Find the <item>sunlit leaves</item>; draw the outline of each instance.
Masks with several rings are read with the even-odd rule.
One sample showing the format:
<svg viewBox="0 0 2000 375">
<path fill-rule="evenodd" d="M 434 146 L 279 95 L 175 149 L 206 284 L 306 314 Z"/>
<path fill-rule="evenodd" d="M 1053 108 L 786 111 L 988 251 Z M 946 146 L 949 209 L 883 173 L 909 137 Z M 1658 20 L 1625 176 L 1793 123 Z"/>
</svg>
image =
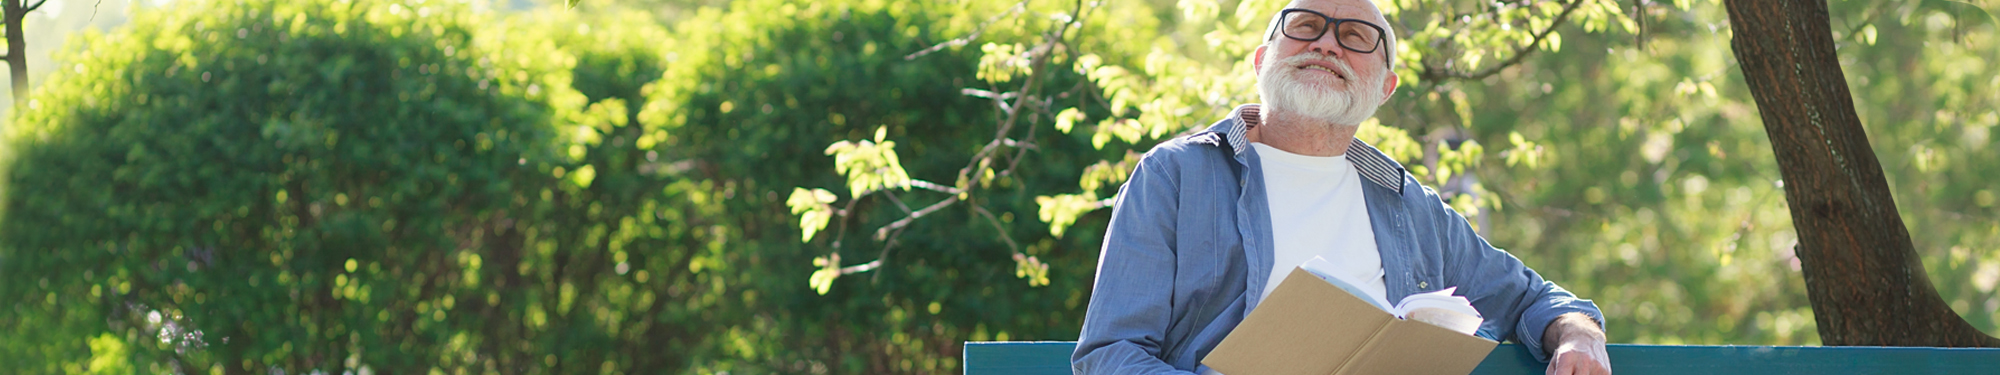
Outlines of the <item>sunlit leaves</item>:
<svg viewBox="0 0 2000 375">
<path fill-rule="evenodd" d="M 1078 108 L 1069 108 L 1062 111 L 1056 115 L 1056 122 L 1054 128 L 1064 133 L 1068 133 L 1072 131 L 1075 123 L 1086 118 Z"/>
<path fill-rule="evenodd" d="M 1420 160 L 1423 156 L 1423 147 L 1406 130 L 1381 124 L 1378 119 L 1372 118 L 1363 122 L 1358 128 L 1356 138 L 1368 143 L 1394 160 L 1405 161 Z"/>
<path fill-rule="evenodd" d="M 575 171 L 569 172 L 566 179 L 572 184 L 580 188 L 589 188 L 595 180 L 596 176 L 595 166 L 591 165 L 584 165 L 578 167 Z"/>
<path fill-rule="evenodd" d="M 1467 194 L 1458 194 L 1450 199 L 1449 206 L 1461 215 L 1468 217 L 1474 217 L 1481 213 L 1473 195 Z M 1478 228 L 1478 222 L 1472 222 L 1471 224 L 1476 231 Z"/>
<path fill-rule="evenodd" d="M 911 181 L 895 152 L 895 142 L 886 140 L 887 127 L 879 127 L 875 133 L 874 141 L 864 140 L 856 142 L 846 141 L 836 142 L 826 148 L 825 154 L 834 156 L 835 171 L 847 177 L 850 194 L 861 196 L 877 190 L 892 188 L 907 190 Z"/>
<path fill-rule="evenodd" d="M 1520 166 L 1532 169 L 1538 167 L 1541 163 L 1545 153 L 1543 147 L 1536 143 L 1529 141 L 1518 132 L 1510 132 L 1508 137 L 1511 148 L 1503 152 L 1503 158 L 1509 167 Z"/>
<path fill-rule="evenodd" d="M 121 338 L 109 333 L 104 333 L 89 339 L 88 345 L 92 356 L 84 370 L 91 374 L 120 374 L 135 373 L 127 357 L 130 353 L 126 348 L 126 344 Z"/>
<path fill-rule="evenodd" d="M 841 275 L 840 258 L 839 254 L 836 253 L 825 256 L 813 258 L 813 263 L 816 268 L 809 277 L 809 287 L 819 294 L 824 295 L 828 293 L 834 281 Z"/>
<path fill-rule="evenodd" d="M 987 43 L 982 45 L 981 49 L 984 54 L 979 61 L 979 70 L 976 77 L 983 81 L 996 84 L 1009 81 L 1018 75 L 1024 75 L 1030 73 L 1028 49 L 1020 44 L 1007 44 Z"/>
<path fill-rule="evenodd" d="M 1056 237 L 1061 237 L 1066 229 L 1071 225 L 1083 214 L 1106 206 L 1106 202 L 1101 202 L 1094 191 L 1087 191 L 1081 194 L 1066 194 L 1050 196 L 1039 196 L 1035 198 L 1036 202 L 1040 207 L 1038 217 L 1044 222 L 1048 223 L 1050 233 Z"/>
<path fill-rule="evenodd" d="M 1100 149 L 1104 148 L 1108 142 L 1115 138 L 1128 142 L 1136 142 L 1141 135 L 1145 134 L 1145 129 L 1138 120 L 1130 118 L 1114 118 L 1103 119 L 1096 127 L 1096 132 L 1091 139 L 1093 147 Z"/>
<path fill-rule="evenodd" d="M 816 189 L 808 190 L 796 187 L 786 202 L 793 214 L 800 215 L 801 242 L 810 242 L 817 232 L 823 229 L 834 215 L 835 211 L 830 205 L 837 197 L 832 193 L 823 189 Z"/>
<path fill-rule="evenodd" d="M 1016 264 L 1015 277 L 1029 279 L 1029 286 L 1045 286 L 1049 284 L 1048 274 L 1049 272 L 1049 265 L 1042 262 L 1034 256 L 1027 256 L 1017 253 L 1012 256 Z"/>
<path fill-rule="evenodd" d="M 1449 181 L 1453 175 L 1470 172 L 1482 161 L 1483 153 L 1483 147 L 1475 140 L 1466 140 L 1455 147 L 1448 145 L 1441 145 L 1437 148 L 1438 160 L 1438 168 L 1433 171 L 1433 178 L 1439 183 Z"/>
<path fill-rule="evenodd" d="M 1079 180 L 1080 187 L 1085 191 L 1096 191 L 1103 187 L 1113 186 L 1124 181 L 1132 172 L 1142 154 L 1132 151 L 1127 151 L 1125 158 L 1115 163 L 1105 160 L 1085 168 Z"/>
</svg>

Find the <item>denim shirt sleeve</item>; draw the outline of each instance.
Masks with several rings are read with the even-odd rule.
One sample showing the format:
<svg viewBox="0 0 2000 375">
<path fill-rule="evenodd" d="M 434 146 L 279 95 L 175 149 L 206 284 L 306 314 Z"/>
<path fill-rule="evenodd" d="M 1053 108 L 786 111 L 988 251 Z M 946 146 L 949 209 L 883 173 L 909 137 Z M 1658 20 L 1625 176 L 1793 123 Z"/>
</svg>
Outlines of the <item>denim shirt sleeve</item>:
<svg viewBox="0 0 2000 375">
<path fill-rule="evenodd" d="M 1421 188 L 1426 204 L 1413 204 L 1415 210 L 1432 224 L 1442 238 L 1445 258 L 1444 271 L 1448 282 L 1459 287 L 1459 293 L 1468 297 L 1487 322 L 1480 329 L 1498 339 L 1511 339 L 1527 348 L 1538 361 L 1546 363 L 1549 359 L 1543 346 L 1542 337 L 1547 325 L 1560 315 L 1573 312 L 1585 313 L 1602 327 L 1604 318 L 1593 301 L 1579 298 L 1556 284 L 1546 280 L 1509 253 L 1494 247 L 1478 235 L 1463 217 L 1440 199 L 1435 191 L 1410 181 L 1404 189 Z"/>
<path fill-rule="evenodd" d="M 1177 251 L 1174 247 L 1178 206 L 1178 173 L 1166 159 L 1169 155 L 1155 151 L 1142 159 L 1118 194 L 1104 240 L 1094 284 L 1077 348 L 1072 357 L 1072 370 L 1078 374 L 1176 373 L 1191 374 L 1168 365 L 1162 359 L 1172 314 Z"/>
</svg>

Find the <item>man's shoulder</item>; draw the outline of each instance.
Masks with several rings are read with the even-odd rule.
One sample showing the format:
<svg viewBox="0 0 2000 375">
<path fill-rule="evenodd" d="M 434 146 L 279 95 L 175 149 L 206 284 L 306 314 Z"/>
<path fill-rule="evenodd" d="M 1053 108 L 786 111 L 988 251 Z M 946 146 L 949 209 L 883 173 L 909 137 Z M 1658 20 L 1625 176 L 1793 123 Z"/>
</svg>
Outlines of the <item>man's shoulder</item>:
<svg viewBox="0 0 2000 375">
<path fill-rule="evenodd" d="M 1198 131 L 1170 139 L 1155 146 L 1147 152 L 1142 161 L 1149 164 L 1164 163 L 1180 164 L 1185 163 L 1208 163 L 1227 162 L 1228 158 L 1234 155 L 1228 131 L 1242 121 L 1237 118 L 1236 111 L 1232 111 L 1230 115 L 1211 124 Z"/>
<path fill-rule="evenodd" d="M 1171 157 L 1183 157 L 1188 154 L 1202 154 L 1218 156 L 1223 155 L 1216 151 L 1227 146 L 1225 137 L 1219 133 L 1205 131 L 1176 137 L 1160 143 L 1147 152 L 1148 156 L 1157 155 Z"/>
<path fill-rule="evenodd" d="M 1159 143 L 1140 158 L 1140 169 L 1153 169 L 1157 172 L 1168 173 L 1178 175 L 1191 170 L 1203 171 L 1228 170 L 1225 166 L 1232 161 L 1227 158 L 1231 156 L 1225 135 L 1211 132 L 1201 132 L 1181 136 Z"/>
</svg>

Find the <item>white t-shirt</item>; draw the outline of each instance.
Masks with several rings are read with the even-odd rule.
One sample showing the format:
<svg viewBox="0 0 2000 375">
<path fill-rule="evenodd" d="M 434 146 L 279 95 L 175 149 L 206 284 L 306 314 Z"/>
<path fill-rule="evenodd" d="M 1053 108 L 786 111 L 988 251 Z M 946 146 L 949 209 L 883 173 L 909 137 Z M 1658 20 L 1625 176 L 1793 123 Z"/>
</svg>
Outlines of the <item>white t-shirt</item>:
<svg viewBox="0 0 2000 375">
<path fill-rule="evenodd" d="M 1268 296 L 1298 265 L 1319 256 L 1336 266 L 1336 276 L 1355 283 L 1360 289 L 1383 298 L 1386 292 L 1381 261 L 1374 237 L 1358 171 L 1344 156 L 1318 157 L 1294 154 L 1260 143 L 1252 143 L 1260 158 L 1268 200 L 1274 243 L 1273 267 L 1258 302 Z"/>
<path fill-rule="evenodd" d="M 1268 201 L 1274 241 L 1274 263 L 1263 291 L 1255 300 L 1261 302 L 1299 265 L 1315 257 L 1320 257 L 1335 265 L 1337 275 L 1376 297 L 1384 297 L 1386 290 L 1380 257 L 1373 234 L 1358 171 L 1344 156 L 1316 157 L 1289 153 L 1261 143 L 1252 142 L 1261 163 Z M 1202 375 L 1222 375 L 1212 369 L 1205 369 Z"/>
</svg>

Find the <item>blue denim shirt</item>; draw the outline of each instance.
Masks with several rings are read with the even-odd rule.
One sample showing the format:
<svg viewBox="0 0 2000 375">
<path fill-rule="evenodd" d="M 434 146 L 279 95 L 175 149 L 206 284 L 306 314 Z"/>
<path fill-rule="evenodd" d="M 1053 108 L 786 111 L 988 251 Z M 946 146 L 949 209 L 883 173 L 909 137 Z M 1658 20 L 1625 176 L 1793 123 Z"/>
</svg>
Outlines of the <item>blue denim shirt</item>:
<svg viewBox="0 0 2000 375">
<path fill-rule="evenodd" d="M 1273 237 L 1260 162 L 1244 136 L 1257 115 L 1256 105 L 1245 105 L 1203 132 L 1165 142 L 1147 153 L 1118 193 L 1101 254 L 1096 279 L 1072 365 L 1077 374 L 1183 373 L 1203 370 L 1199 362 L 1255 307 L 1273 267 L 1295 267 L 1273 264 Z M 1363 141 L 1355 140 L 1346 153 L 1364 179 L 1364 197 L 1385 275 L 1387 297 L 1393 302 L 1408 295 L 1455 286 L 1486 318 L 1476 335 L 1497 341 L 1511 340 L 1523 345 L 1541 361 L 1547 361 L 1541 341 L 1544 328 L 1558 315 L 1580 311 L 1602 324 L 1602 315 L 1591 301 L 1580 299 L 1534 272 L 1509 253 L 1490 245 L 1432 190 L 1421 185 L 1397 163 Z"/>
</svg>

